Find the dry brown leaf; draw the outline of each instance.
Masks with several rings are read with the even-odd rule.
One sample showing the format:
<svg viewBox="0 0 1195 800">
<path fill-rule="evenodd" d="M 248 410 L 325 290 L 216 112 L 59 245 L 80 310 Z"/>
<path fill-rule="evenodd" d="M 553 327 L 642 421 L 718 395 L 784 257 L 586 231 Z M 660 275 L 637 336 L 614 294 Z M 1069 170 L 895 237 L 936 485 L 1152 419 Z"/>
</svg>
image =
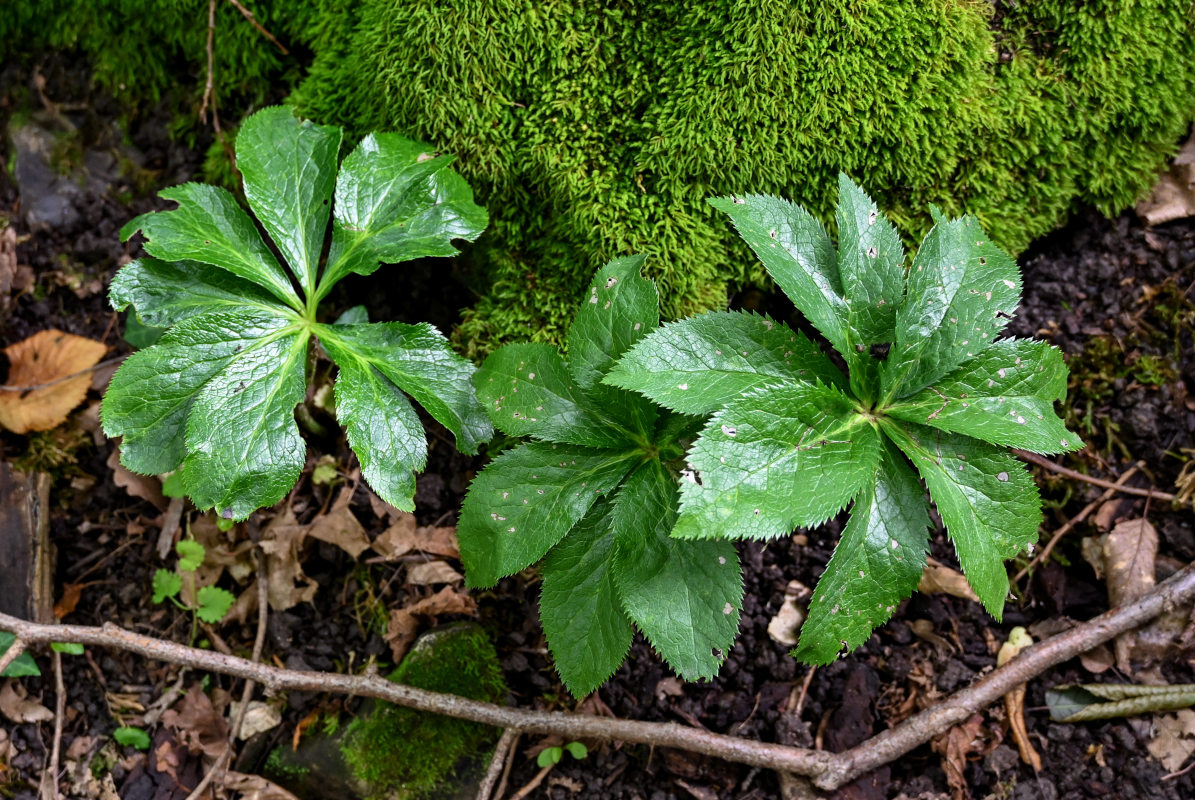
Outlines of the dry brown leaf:
<svg viewBox="0 0 1195 800">
<path fill-rule="evenodd" d="M 1106 583 L 1110 606 L 1114 608 L 1133 602 L 1151 591 L 1155 584 L 1155 564 L 1158 547 L 1158 535 L 1156 529 L 1146 519 L 1124 521 L 1117 524 L 1104 541 L 1103 550 Z M 1132 673 L 1133 651 L 1137 642 L 1137 633 L 1131 631 L 1117 636 L 1114 644 L 1117 666 L 1128 675 Z"/>
<path fill-rule="evenodd" d="M 1195 710 L 1182 709 L 1173 714 L 1156 717 L 1153 727 L 1153 736 L 1146 743 L 1149 753 L 1163 765 L 1169 772 L 1175 772 L 1181 769 L 1190 756 L 1195 753 Z"/>
<path fill-rule="evenodd" d="M 211 760 L 220 756 L 228 745 L 229 727 L 223 717 L 215 709 L 210 698 L 203 692 L 201 683 L 195 683 L 189 690 L 176 707 L 168 710 L 161 715 L 160 722 L 174 730 L 179 741 L 195 753 L 202 753 Z"/>
<path fill-rule="evenodd" d="M 227 769 L 223 774 L 221 782 L 225 788 L 240 793 L 242 800 L 299 800 L 296 796 L 262 776 L 242 773 Z"/>
<path fill-rule="evenodd" d="M 919 583 L 919 591 L 925 594 L 942 593 L 979 603 L 978 597 L 964 576 L 959 572 L 938 562 L 931 558 L 927 558 L 927 562 Z"/>
<path fill-rule="evenodd" d="M 1104 544 L 1107 537 L 1103 535 L 1084 537 L 1081 542 L 1081 556 L 1092 568 L 1098 581 L 1104 579 Z"/>
<path fill-rule="evenodd" d="M 370 548 L 370 541 L 365 530 L 350 509 L 349 504 L 353 493 L 351 489 L 343 488 L 337 498 L 326 514 L 318 515 L 306 529 L 306 535 L 339 547 L 355 559 L 365 550 Z"/>
<path fill-rule="evenodd" d="M 983 716 L 974 713 L 970 718 L 934 739 L 931 744 L 932 749 L 942 757 L 942 768 L 946 775 L 954 800 L 966 800 L 970 797 L 966 775 L 968 755 L 977 748 L 977 743 L 983 724 Z"/>
<path fill-rule="evenodd" d="M 464 582 L 463 576 L 445 562 L 439 560 L 414 564 L 408 568 L 405 584 L 427 586 L 445 584 L 457 585 Z"/>
<path fill-rule="evenodd" d="M 53 613 L 56 619 L 60 620 L 64 618 L 75 610 L 81 598 L 82 590 L 89 584 L 73 583 L 68 583 L 63 588 L 63 593 L 61 599 L 53 606 Z"/>
<path fill-rule="evenodd" d="M 782 605 L 775 616 L 770 620 L 767 629 L 770 638 L 782 645 L 790 647 L 797 644 L 799 631 L 807 615 L 805 605 L 812 593 L 803 583 L 793 580 L 787 585 Z"/>
<path fill-rule="evenodd" d="M 410 552 L 422 552 L 451 558 L 459 559 L 459 546 L 455 527 L 416 527 L 414 515 L 405 514 L 379 535 L 372 545 L 372 549 L 388 561 L 395 560 Z"/>
<path fill-rule="evenodd" d="M 435 594 L 404 608 L 392 610 L 385 638 L 390 644 L 395 663 L 399 663 L 415 639 L 419 626 L 418 617 L 432 617 L 448 614 L 474 614 L 477 609 L 476 603 L 467 595 L 456 591 L 450 587 L 445 587 Z"/>
<path fill-rule="evenodd" d="M 24 688 L 19 682 L 8 679 L 0 690 L 0 714 L 14 723 L 34 723 L 52 720 L 54 716 L 50 710 L 39 703 L 28 699 Z"/>
<path fill-rule="evenodd" d="M 1093 674 L 1101 674 L 1111 668 L 1114 664 L 1115 659 L 1111 649 L 1107 644 L 1102 644 L 1078 656 L 1080 662 L 1087 671 Z"/>
<path fill-rule="evenodd" d="M 268 569 L 267 593 L 270 607 L 277 611 L 284 611 L 302 602 L 310 602 L 316 594 L 319 584 L 304 573 L 299 561 L 299 551 L 306 537 L 302 529 L 294 523 L 293 513 L 288 509 L 267 526 L 259 545 L 266 556 Z M 282 524 L 275 525 L 280 519 Z M 291 524 L 285 524 L 288 518 Z"/>
<path fill-rule="evenodd" d="M 78 375 L 58 383 L 51 383 L 91 368 L 100 360 L 108 348 L 102 343 L 49 328 L 6 348 L 5 352 L 11 363 L 7 387 L 42 386 L 36 389 L 21 391 L 0 391 L 0 426 L 19 434 L 52 429 L 62 423 L 70 412 L 84 400 L 91 380 L 89 374 Z"/>
<path fill-rule="evenodd" d="M 1183 145 L 1168 172 L 1156 184 L 1150 197 L 1137 205 L 1136 213 L 1150 226 L 1195 215 L 1195 133 Z"/>
<path fill-rule="evenodd" d="M 282 723 L 282 716 L 280 711 L 274 706 L 262 701 L 250 701 L 246 710 L 238 736 L 239 740 L 246 741 L 260 733 L 274 729 Z M 234 705 L 230 712 L 234 720 L 239 710 L 239 703 Z"/>
<path fill-rule="evenodd" d="M 16 230 L 6 225 L 0 233 L 0 307 L 4 307 L 9 303 L 17 268 L 16 245 Z"/>
<path fill-rule="evenodd" d="M 114 447 L 107 461 L 107 465 L 113 472 L 113 480 L 116 486 L 124 489 L 130 496 L 145 500 L 156 507 L 159 512 L 165 511 L 168 506 L 168 501 L 162 493 L 160 480 L 155 476 L 146 476 L 135 474 L 124 467 L 120 460 L 120 452 L 118 447 Z"/>
<path fill-rule="evenodd" d="M 1042 759 L 1033 746 L 1029 737 L 1024 717 L 1024 707 L 1026 692 L 1026 684 L 1021 684 L 1004 696 L 1004 703 L 1011 732 L 1023 762 L 1031 766 L 1037 774 L 1042 770 Z M 1011 631 L 1008 639 L 1000 648 L 997 658 L 997 667 L 1003 666 L 1033 644 L 1033 639 L 1023 628 L 1018 626 Z"/>
</svg>

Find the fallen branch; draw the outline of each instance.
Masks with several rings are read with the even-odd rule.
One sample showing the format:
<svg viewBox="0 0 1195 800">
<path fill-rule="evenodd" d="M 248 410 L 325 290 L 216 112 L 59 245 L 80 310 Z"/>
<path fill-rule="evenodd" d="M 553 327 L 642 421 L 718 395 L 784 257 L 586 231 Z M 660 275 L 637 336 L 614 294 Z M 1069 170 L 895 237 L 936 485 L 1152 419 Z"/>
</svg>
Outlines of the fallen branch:
<svg viewBox="0 0 1195 800">
<path fill-rule="evenodd" d="M 1021 459 L 1066 477 L 1088 483 L 1102 488 L 1114 490 L 1125 494 L 1156 499 L 1175 504 L 1192 505 L 1191 501 L 1180 498 L 1171 493 L 1162 492 L 1152 488 L 1140 488 L 1121 485 L 1119 482 L 1114 482 L 1084 474 L 1072 469 L 1065 467 L 1039 455 L 1021 450 L 1013 450 L 1014 454 Z"/>
<path fill-rule="evenodd" d="M 806 776 L 819 788 L 830 791 L 907 753 L 1003 697 L 1006 693 L 1051 668 L 1195 598 L 1195 565 L 1188 565 L 1138 601 L 1115 609 L 1030 648 L 1016 658 L 937 705 L 847 751 L 838 754 L 755 741 L 669 723 L 628 721 L 564 712 L 547 712 L 509 708 L 394 683 L 375 675 L 350 675 L 285 669 L 141 635 L 110 624 L 99 627 L 36 624 L 0 613 L 0 630 L 11 632 L 24 644 L 68 642 L 127 650 L 145 657 L 256 681 L 272 690 L 326 692 L 375 698 L 403 706 L 521 732 L 560 736 L 569 741 L 581 739 L 614 740 L 684 750 L 748 765 Z"/>
</svg>

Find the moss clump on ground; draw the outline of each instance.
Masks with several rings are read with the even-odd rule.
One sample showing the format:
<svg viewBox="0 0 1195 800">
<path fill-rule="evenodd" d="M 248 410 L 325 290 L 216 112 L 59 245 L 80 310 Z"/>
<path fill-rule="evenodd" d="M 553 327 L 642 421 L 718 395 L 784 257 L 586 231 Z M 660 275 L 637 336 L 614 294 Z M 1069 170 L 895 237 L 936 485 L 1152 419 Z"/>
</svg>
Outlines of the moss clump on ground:
<svg viewBox="0 0 1195 800">
<path fill-rule="evenodd" d="M 493 746 L 498 732 L 491 727 L 388 705 L 379 705 L 372 713 L 356 718 L 347 729 L 341 750 L 356 779 L 369 788 L 371 797 L 390 797 L 410 799 L 441 796 L 446 779 L 456 774 L 462 762 Z M 422 638 L 389 677 L 393 681 L 433 691 L 449 693 L 494 703 L 503 702 L 508 691 L 493 645 L 483 630 L 473 623 L 448 626 Z"/>
<path fill-rule="evenodd" d="M 317 54 L 310 75 L 292 97 L 303 113 L 359 132 L 396 129 L 452 153 L 491 214 L 492 228 L 470 254 L 479 301 L 456 338 L 476 355 L 505 338 L 558 339 L 592 271 L 612 255 L 651 251 L 648 272 L 660 281 L 669 317 L 724 304 L 729 286 L 763 278 L 727 223 L 704 204 L 708 195 L 753 191 L 780 194 L 829 217 L 839 169 L 859 180 L 910 237 L 918 240 L 928 226 L 930 202 L 950 213 L 973 212 L 998 242 L 1014 252 L 1058 225 L 1080 203 L 1115 212 L 1131 203 L 1152 178 L 1195 114 L 1195 19 L 1186 0 L 1001 3 L 999 18 L 986 0 L 853 2 L 608 2 L 569 0 L 548 4 L 368 0 L 357 7 L 351 42 Z"/>
</svg>

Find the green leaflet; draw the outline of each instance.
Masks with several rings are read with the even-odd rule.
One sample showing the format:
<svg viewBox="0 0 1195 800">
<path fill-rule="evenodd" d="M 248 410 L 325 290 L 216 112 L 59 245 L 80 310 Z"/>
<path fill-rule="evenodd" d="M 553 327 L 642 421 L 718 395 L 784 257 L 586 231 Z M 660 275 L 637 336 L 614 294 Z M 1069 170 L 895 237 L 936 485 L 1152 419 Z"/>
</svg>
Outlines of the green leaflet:
<svg viewBox="0 0 1195 800">
<path fill-rule="evenodd" d="M 306 295 L 315 291 L 319 256 L 325 239 L 337 169 L 337 158 L 341 140 L 341 129 L 298 120 L 288 107 L 272 107 L 253 115 L 242 124 L 237 136 L 237 168 L 243 176 L 246 199 L 256 216 L 288 263 Z"/>
<path fill-rule="evenodd" d="M 830 386 L 797 383 L 757 389 L 737 398 L 712 417 L 689 455 L 689 465 L 695 473 L 682 480 L 681 515 L 672 535 L 683 538 L 721 537 L 769 539 L 788 534 L 794 527 L 818 525 L 845 507 L 871 474 L 880 455 L 879 438 L 874 428 L 858 415 L 848 397 Z"/>
<path fill-rule="evenodd" d="M 494 585 L 502 577 L 514 573 L 538 561 L 572 529 L 599 497 L 610 494 L 632 467 L 637 455 L 633 450 L 614 451 L 538 442 L 521 445 L 500 455 L 472 481 L 458 524 L 458 537 L 469 586 L 482 588 Z"/>
<path fill-rule="evenodd" d="M 447 168 L 452 159 L 435 155 L 430 148 L 394 134 L 369 134 L 344 160 L 336 185 L 331 249 L 316 300 L 322 299 L 332 285 L 350 273 L 369 275 L 382 263 L 397 263 L 427 256 L 450 256 L 456 253 L 452 239 L 474 240 L 485 228 L 489 219 L 485 211 L 474 203 L 471 189 L 458 174 Z"/>
<path fill-rule="evenodd" d="M 882 215 L 874 202 L 844 174 L 839 174 L 839 200 L 836 210 L 839 241 L 837 262 L 840 272 L 847 312 L 847 326 L 854 334 L 853 341 L 867 345 L 890 342 L 897 311 L 904 294 L 904 250 L 895 227 Z"/>
<path fill-rule="evenodd" d="M 196 261 L 218 267 L 265 288 L 284 303 L 298 310 L 301 303 L 284 271 L 259 234 L 252 220 L 228 191 L 214 186 L 188 183 L 161 191 L 158 196 L 179 203 L 176 210 L 147 213 L 130 221 L 121 229 L 121 237 L 127 239 L 140 229 L 146 239 L 145 248 L 150 255 L 167 262 Z"/>
<path fill-rule="evenodd" d="M 927 485 L 948 533 L 954 544 L 965 575 L 986 608 L 997 620 L 1001 619 L 1009 584 L 1004 562 L 1016 556 L 1037 539 L 1041 515 L 1038 491 L 1025 466 L 998 447 L 967 437 L 907 423 L 885 422 L 885 430 L 916 466 Z"/>
<path fill-rule="evenodd" d="M 750 313 L 727 311 L 708 313 L 665 325 L 650 337 L 636 344 L 618 363 L 605 380 L 609 384 L 641 393 L 665 407 L 687 414 L 706 414 L 714 412 L 731 400 L 754 389 L 779 382 L 804 381 L 810 383 L 818 381 L 845 389 L 844 376 L 807 337 L 767 317 Z"/>
<path fill-rule="evenodd" d="M 921 484 L 898 451 L 885 440 L 881 459 L 875 464 L 874 479 L 866 482 L 854 502 L 849 520 L 811 600 L 795 654 L 808 664 L 828 664 L 838 656 L 844 643 L 848 651 L 867 641 L 875 627 L 889 619 L 899 603 L 917 588 L 925 562 L 930 524 Z"/>
<path fill-rule="evenodd" d="M 144 215 L 124 226 L 123 236 L 142 230 L 151 256 L 124 266 L 114 279 L 109 296 L 115 309 L 134 308 L 128 323 L 134 339 L 149 345 L 166 328 L 158 342 L 131 356 L 113 378 L 101 411 L 106 433 L 124 437 L 121 456 L 128 469 L 146 474 L 178 470 L 183 490 L 201 507 L 215 506 L 226 519 L 242 519 L 258 507 L 275 503 L 293 486 L 305 462 L 305 447 L 292 414 L 307 392 L 309 344 L 314 335 L 341 369 L 337 384 L 338 412 L 366 479 L 390 504 L 412 510 L 415 472 L 425 466 L 427 447 L 422 426 L 406 394 L 455 434 L 460 450 L 475 453 L 494 431 L 472 388 L 473 365 L 456 355 L 444 337 L 427 324 L 370 323 L 361 306 L 343 313 L 332 326 L 320 322 L 319 300 L 346 274 L 376 271 L 379 263 L 455 253 L 452 240 L 479 236 L 487 220 L 464 181 L 423 146 L 390 134 L 369 135 L 337 171 L 341 130 L 298 120 L 288 108 L 269 108 L 244 121 L 236 143 L 247 201 L 287 264 L 280 264 L 249 215 L 226 190 L 189 183 L 160 193 L 180 204 L 175 210 Z M 329 268 L 317 274 L 330 218 L 333 230 Z"/>
<path fill-rule="evenodd" d="M 692 680 L 716 675 L 738 632 L 743 590 L 738 555 L 733 545 L 725 541 L 682 541 L 668 536 L 676 518 L 677 484 L 658 461 L 645 462 L 629 477 L 616 498 L 612 526 L 617 533 L 614 576 L 625 611 L 656 650 L 683 679 Z"/>
<path fill-rule="evenodd" d="M 576 385 L 586 391 L 600 382 L 613 365 L 629 348 L 656 328 L 659 322 L 659 295 L 654 283 L 640 278 L 640 270 L 646 260 L 646 256 L 632 256 L 614 260 L 595 275 L 568 334 L 567 349 L 570 373 Z"/>
<path fill-rule="evenodd" d="M 888 408 L 888 413 L 896 418 L 970 436 L 993 443 L 1041 453 L 1055 453 L 1082 448 L 1082 440 L 1067 430 L 1054 411 L 1053 403 L 1065 399 L 1068 371 L 1060 352 L 1045 342 L 1022 340 L 1003 340 L 993 344 L 955 371 L 915 395 Z"/>
<path fill-rule="evenodd" d="M 28 652 L 23 652 L 9 665 L 0 673 L 0 677 L 9 678 L 32 677 L 40 676 L 41 674 L 36 662 Z M 0 630 L 0 656 L 4 655 L 16 639 L 16 635 Z"/>
<path fill-rule="evenodd" d="M 615 583 L 612 554 L 615 536 L 611 523 L 612 503 L 606 499 L 598 500 L 586 515 L 544 559 L 541 570 L 543 580 L 540 602 L 541 621 L 561 679 L 575 696 L 584 697 L 601 685 L 624 661 L 632 641 L 633 629 L 622 609 Z"/>
</svg>

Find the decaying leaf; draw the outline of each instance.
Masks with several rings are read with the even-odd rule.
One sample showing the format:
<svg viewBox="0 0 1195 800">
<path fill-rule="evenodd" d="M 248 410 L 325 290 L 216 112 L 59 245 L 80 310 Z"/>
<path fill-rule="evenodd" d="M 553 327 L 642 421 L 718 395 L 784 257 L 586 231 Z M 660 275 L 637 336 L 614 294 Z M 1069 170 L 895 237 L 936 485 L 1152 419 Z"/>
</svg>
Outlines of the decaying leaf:
<svg viewBox="0 0 1195 800">
<path fill-rule="evenodd" d="M 443 584 L 457 585 L 463 583 L 464 577 L 444 561 L 430 561 L 411 565 L 407 570 L 406 581 L 407 585 L 422 585 L 427 586 Z"/>
<path fill-rule="evenodd" d="M 225 788 L 240 793 L 241 800 L 299 800 L 295 795 L 263 777 L 258 775 L 246 774 L 230 770 L 225 772 L 221 780 Z"/>
<path fill-rule="evenodd" d="M 52 720 L 54 716 L 50 710 L 39 703 L 28 698 L 24 688 L 19 682 L 8 679 L 0 689 L 0 715 L 15 723 L 34 723 Z"/>
<path fill-rule="evenodd" d="M 161 482 L 157 476 L 138 475 L 130 471 L 121 464 L 119 448 L 114 447 L 106 463 L 113 472 L 113 480 L 116 486 L 124 489 L 130 496 L 142 499 L 153 505 L 161 512 L 167 510 L 168 502 L 161 491 Z"/>
<path fill-rule="evenodd" d="M 38 386 L 42 388 L 19 391 L 0 390 L 0 426 L 19 434 L 52 429 L 62 423 L 70 412 L 83 401 L 90 385 L 90 374 L 75 375 L 97 364 L 107 350 L 103 343 L 49 328 L 6 348 L 5 352 L 11 363 L 7 387 Z"/>
<path fill-rule="evenodd" d="M 1158 535 L 1156 529 L 1146 519 L 1121 521 L 1106 537 L 1103 547 L 1106 582 L 1110 606 L 1115 608 L 1135 601 L 1152 590 L 1155 584 L 1155 563 L 1158 546 Z M 1132 673 L 1133 651 L 1137 641 L 1137 632 L 1131 631 L 1117 636 L 1114 644 L 1118 668 L 1128 674 Z"/>
<path fill-rule="evenodd" d="M 250 701 L 245 713 L 238 736 L 239 740 L 246 741 L 260 733 L 274 729 L 282 723 L 282 715 L 276 706 L 260 701 Z M 239 711 L 239 703 L 232 706 L 230 714 L 234 719 Z"/>
<path fill-rule="evenodd" d="M 982 748 L 978 741 L 983 725 L 983 716 L 974 714 L 964 722 L 934 739 L 931 745 L 933 750 L 942 756 L 942 765 L 954 800 L 968 800 L 970 796 L 966 776 L 966 769 L 969 754 Z"/>
<path fill-rule="evenodd" d="M 1183 145 L 1168 172 L 1156 184 L 1150 197 L 1138 204 L 1135 212 L 1150 226 L 1195 215 L 1195 133 Z"/>
<path fill-rule="evenodd" d="M 229 727 L 222 715 L 216 711 L 210 698 L 204 692 L 200 683 L 195 683 L 175 708 L 169 709 L 161 715 L 161 722 L 175 731 L 179 741 L 186 745 L 192 752 L 201 752 L 208 758 L 213 759 L 221 755 L 227 746 L 229 735 Z"/>
<path fill-rule="evenodd" d="M 389 642 L 395 663 L 400 662 L 415 639 L 419 627 L 418 618 L 452 614 L 474 614 L 477 609 L 476 603 L 468 595 L 460 593 L 449 587 L 445 587 L 435 594 L 406 607 L 392 610 L 385 639 Z"/>
<path fill-rule="evenodd" d="M 1146 744 L 1149 753 L 1169 771 L 1174 772 L 1182 768 L 1190 756 L 1195 753 L 1195 711 L 1188 709 L 1182 709 L 1173 714 L 1158 717 L 1153 727 L 1153 736 Z"/>
<path fill-rule="evenodd" d="M 305 530 L 306 535 L 339 547 L 355 559 L 365 550 L 370 548 L 370 541 L 366 532 L 349 507 L 353 491 L 342 488 L 336 500 L 326 514 L 318 515 Z"/>
<path fill-rule="evenodd" d="M 1041 758 L 1030 741 L 1024 718 L 1024 705 L 1027 686 L 1021 684 L 1003 697 L 1011 732 L 1023 762 L 1031 766 L 1035 772 L 1040 772 L 1042 768 Z M 1033 644 L 1033 639 L 1024 628 L 1018 626 L 1011 631 L 1008 640 L 1001 646 L 997 658 L 997 667 L 1003 666 Z"/>
<path fill-rule="evenodd" d="M 372 544 L 372 549 L 388 561 L 397 559 L 410 552 L 422 552 L 456 559 L 460 557 L 458 540 L 455 527 L 417 527 L 414 515 L 403 512 Z"/>
<path fill-rule="evenodd" d="M 300 562 L 299 552 L 306 537 L 304 528 L 298 525 L 292 511 L 288 507 L 268 524 L 263 534 L 260 546 L 267 558 L 268 574 L 268 595 L 270 607 L 278 611 L 286 610 L 302 602 L 310 602 L 314 597 L 320 584 L 303 572 Z"/>
<path fill-rule="evenodd" d="M 927 558 L 917 591 L 928 594 L 942 593 L 979 603 L 978 597 L 962 573 L 944 565 L 931 558 Z"/>
<path fill-rule="evenodd" d="M 781 607 L 769 622 L 767 632 L 774 641 L 789 647 L 795 646 L 799 639 L 799 630 L 807 615 L 806 605 L 812 593 L 808 587 L 798 581 L 793 580 L 787 585 Z"/>
</svg>

